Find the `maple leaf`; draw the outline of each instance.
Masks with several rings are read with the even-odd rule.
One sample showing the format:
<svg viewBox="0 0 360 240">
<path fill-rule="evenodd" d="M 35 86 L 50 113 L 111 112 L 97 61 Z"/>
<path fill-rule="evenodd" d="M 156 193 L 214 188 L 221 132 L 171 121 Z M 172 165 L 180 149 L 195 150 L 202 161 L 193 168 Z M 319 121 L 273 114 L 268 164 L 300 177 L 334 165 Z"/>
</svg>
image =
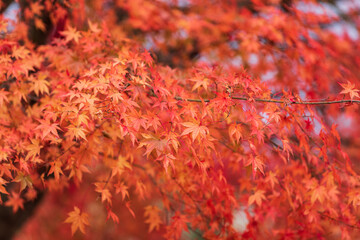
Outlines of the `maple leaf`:
<svg viewBox="0 0 360 240">
<path fill-rule="evenodd" d="M 20 194 L 13 192 L 11 192 L 11 196 L 9 196 L 9 198 L 4 205 L 13 207 L 13 211 L 14 213 L 18 211 L 19 208 L 23 209 L 24 207 L 24 201 L 20 196 Z"/>
<path fill-rule="evenodd" d="M 138 148 L 143 147 L 141 146 L 146 146 L 146 150 L 144 154 L 144 156 L 145 154 L 148 158 L 149 156 L 153 150 L 156 150 L 156 152 L 158 155 L 163 152 L 164 152 L 168 144 L 168 141 L 165 139 L 160 139 L 152 135 L 146 134 L 142 134 L 142 135 L 145 139 L 141 141 Z"/>
<path fill-rule="evenodd" d="M 44 7 L 41 3 L 37 2 L 32 2 L 30 5 L 31 12 L 35 15 L 39 15 L 40 17 L 41 13 L 41 12 L 44 8 Z"/>
<path fill-rule="evenodd" d="M 63 172 L 61 168 L 62 164 L 60 161 L 54 161 L 50 163 L 50 167 L 51 166 L 49 171 L 48 173 L 48 177 L 50 174 L 54 174 L 55 179 L 58 180 L 59 180 L 60 176 L 61 173 L 63 176 Z"/>
<path fill-rule="evenodd" d="M 66 37 L 65 41 L 68 42 L 72 41 L 73 40 L 77 43 L 78 43 L 81 36 L 81 33 L 76 30 L 76 29 L 69 26 L 67 31 L 62 31 L 61 34 Z"/>
<path fill-rule="evenodd" d="M 28 152 L 27 156 L 26 156 L 25 160 L 32 159 L 36 156 L 41 154 L 40 153 L 41 148 L 43 148 L 40 144 L 39 140 L 35 139 L 31 139 L 31 144 L 30 144 L 25 148 Z"/>
<path fill-rule="evenodd" d="M 0 107 L 4 104 L 4 100 L 5 102 L 9 102 L 7 96 L 5 96 L 9 94 L 10 93 L 3 90 L 5 89 L 0 89 Z"/>
<path fill-rule="evenodd" d="M 5 186 L 8 182 L 2 178 L 0 176 L 0 193 L 2 193 L 8 195 L 9 193 L 7 191 Z M 0 202 L 1 203 L 2 203 L 1 199 Z"/>
<path fill-rule="evenodd" d="M 313 190 L 313 192 L 311 196 L 311 203 L 314 204 L 317 199 L 321 204 L 323 202 L 325 197 L 327 194 L 326 188 L 324 186 L 321 186 L 317 187 L 317 188 Z"/>
<path fill-rule="evenodd" d="M 119 155 L 117 161 L 114 161 L 114 164 L 112 168 L 112 177 L 118 174 L 120 176 L 125 169 L 125 168 L 129 168 L 127 169 L 132 170 L 132 167 L 130 163 L 127 159 L 129 158 L 121 155 Z"/>
<path fill-rule="evenodd" d="M 360 207 L 360 192 L 357 190 L 354 190 L 350 191 L 347 195 L 348 199 L 348 203 L 353 205 L 354 208 L 358 207 L 359 205 Z"/>
<path fill-rule="evenodd" d="M 109 220 L 111 218 L 115 223 L 119 223 L 119 219 L 117 215 L 112 211 L 111 211 L 110 207 L 107 207 L 107 220 Z"/>
<path fill-rule="evenodd" d="M 289 160 L 290 153 L 293 154 L 293 152 L 288 140 L 284 139 L 282 141 L 283 145 L 283 149 L 282 151 L 286 153 L 287 153 L 287 158 L 289 162 Z"/>
<path fill-rule="evenodd" d="M 156 206 L 149 205 L 145 207 L 145 211 L 144 215 L 146 219 L 145 222 L 145 223 L 149 224 L 149 228 L 148 232 L 152 232 L 154 230 L 158 231 L 160 226 L 161 223 L 162 225 L 162 221 L 159 215 L 160 211 L 160 209 Z"/>
<path fill-rule="evenodd" d="M 238 143 L 240 139 L 241 137 L 242 139 L 242 132 L 241 134 L 242 129 L 240 124 L 231 124 L 229 128 L 229 133 L 230 139 L 234 142 Z"/>
<path fill-rule="evenodd" d="M 12 181 L 16 182 L 20 182 L 20 192 L 21 192 L 27 187 L 32 188 L 33 186 L 32 180 L 30 176 L 31 175 L 24 175 L 23 173 L 19 173 L 19 175 Z"/>
<path fill-rule="evenodd" d="M 122 182 L 118 182 L 118 183 L 114 185 L 115 189 L 115 192 L 116 194 L 121 193 L 122 197 L 122 201 L 123 200 L 127 197 L 129 198 L 128 187 Z"/>
<path fill-rule="evenodd" d="M 77 140 L 81 137 L 82 138 L 86 141 L 87 141 L 85 131 L 86 131 L 83 127 L 79 126 L 77 127 L 73 125 L 70 125 L 68 128 L 68 130 L 65 135 L 66 136 L 70 136 L 71 141 L 75 136 L 76 141 Z"/>
<path fill-rule="evenodd" d="M 92 23 L 89 19 L 88 21 L 88 25 L 90 30 L 95 33 L 99 33 L 101 31 L 98 27 L 98 24 L 96 23 Z"/>
<path fill-rule="evenodd" d="M 75 206 L 74 209 L 75 210 L 68 213 L 69 217 L 63 222 L 67 223 L 71 223 L 71 227 L 72 235 L 74 235 L 78 228 L 84 235 L 85 233 L 85 226 L 90 224 L 89 223 L 88 218 L 88 214 L 83 212 L 82 214 L 79 208 Z"/>
<path fill-rule="evenodd" d="M 184 229 L 187 233 L 189 231 L 188 228 L 188 224 L 187 226 L 188 221 L 187 217 L 183 214 L 182 214 L 178 211 L 176 211 L 174 216 L 172 217 L 171 228 L 171 233 L 170 233 L 172 237 L 168 237 L 171 238 L 180 239 L 183 231 Z"/>
<path fill-rule="evenodd" d="M 164 167 L 166 174 L 168 171 L 168 167 L 170 163 L 170 165 L 174 171 L 175 169 L 175 167 L 173 161 L 176 160 L 175 156 L 172 154 L 165 154 L 156 159 L 159 161 L 162 161 L 162 163 Z"/>
<path fill-rule="evenodd" d="M 111 199 L 112 195 L 110 191 L 106 188 L 105 183 L 99 182 L 93 184 L 96 186 L 95 191 L 101 194 L 101 198 L 102 202 L 106 202 L 107 201 L 110 206 L 112 204 L 112 200 Z"/>
<path fill-rule="evenodd" d="M 45 79 L 47 78 L 47 74 L 39 74 L 36 78 L 32 76 L 29 79 L 33 84 L 30 90 L 34 90 L 35 93 L 38 97 L 40 92 L 42 95 L 45 91 L 48 95 L 49 94 L 49 90 L 48 86 L 51 84 Z"/>
<path fill-rule="evenodd" d="M 193 79 L 190 80 L 195 82 L 195 83 L 192 89 L 192 91 L 196 90 L 197 89 L 201 86 L 204 87 L 205 91 L 207 91 L 208 86 L 210 83 L 208 78 L 207 77 L 203 77 L 199 76 Z"/>
<path fill-rule="evenodd" d="M 81 181 L 83 176 L 83 172 L 86 173 L 90 173 L 91 171 L 84 165 L 76 166 L 74 163 L 73 165 L 68 167 L 67 169 L 71 169 L 71 171 L 68 177 L 69 179 L 73 177 L 74 176 L 76 176 L 79 181 Z"/>
<path fill-rule="evenodd" d="M 259 206 L 261 206 L 262 202 L 262 200 L 266 200 L 266 198 L 264 194 L 265 194 L 265 191 L 263 190 L 257 190 L 254 194 L 250 196 L 248 201 L 248 205 L 250 205 L 255 202 Z"/>
<path fill-rule="evenodd" d="M 129 201 L 125 203 L 126 208 L 128 209 L 130 213 L 133 217 L 134 219 L 136 217 L 134 211 L 131 209 L 130 205 L 130 201 Z"/>
<path fill-rule="evenodd" d="M 359 97 L 359 93 L 358 95 L 359 90 L 357 89 L 355 89 L 355 84 L 353 84 L 349 81 L 348 80 L 347 84 L 344 84 L 338 83 L 345 89 L 341 91 L 340 94 L 345 94 L 349 93 L 352 101 L 354 97 L 360 98 Z"/>
<path fill-rule="evenodd" d="M 23 46 L 19 46 L 21 47 L 15 47 L 12 52 L 12 56 L 18 59 L 23 59 L 30 55 L 30 51 Z"/>
<path fill-rule="evenodd" d="M 44 23 L 40 18 L 36 17 L 35 16 L 34 24 L 35 22 L 35 27 L 43 32 L 47 31 L 46 30 L 46 27 Z"/>
<path fill-rule="evenodd" d="M 51 133 L 58 138 L 59 138 L 57 131 L 58 130 L 62 130 L 58 127 L 58 123 L 50 123 L 49 121 L 41 119 L 38 120 L 41 124 L 36 127 L 35 130 L 42 130 L 42 140 L 50 133 Z"/>
<path fill-rule="evenodd" d="M 252 169 L 253 177 L 255 178 L 257 170 L 259 170 L 264 176 L 264 169 L 263 171 L 264 164 L 260 157 L 261 156 L 255 156 L 255 158 L 252 154 L 246 162 L 245 160 L 245 166 L 249 166 L 250 164 L 252 165 Z"/>
<path fill-rule="evenodd" d="M 209 130 L 207 127 L 199 125 L 195 123 L 190 122 L 186 122 L 181 124 L 186 127 L 187 127 L 183 132 L 181 135 L 182 136 L 186 135 L 190 133 L 191 133 L 192 139 L 193 142 L 197 137 L 199 134 L 203 139 L 207 135 L 209 134 Z"/>
</svg>

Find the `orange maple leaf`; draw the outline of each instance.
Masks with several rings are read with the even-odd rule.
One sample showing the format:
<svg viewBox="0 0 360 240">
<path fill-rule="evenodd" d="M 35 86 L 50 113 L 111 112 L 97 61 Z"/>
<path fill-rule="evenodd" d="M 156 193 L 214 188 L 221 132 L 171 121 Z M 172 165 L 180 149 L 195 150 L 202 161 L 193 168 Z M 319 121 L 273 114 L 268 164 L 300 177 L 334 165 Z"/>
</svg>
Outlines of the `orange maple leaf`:
<svg viewBox="0 0 360 240">
<path fill-rule="evenodd" d="M 30 144 L 24 148 L 28 151 L 28 155 L 27 153 L 25 160 L 32 159 L 38 155 L 40 155 L 40 151 L 43 146 L 41 146 L 39 140 L 35 139 L 31 139 L 31 144 Z"/>
<path fill-rule="evenodd" d="M 36 17 L 34 20 L 35 26 L 36 28 L 44 32 L 46 31 L 46 26 L 42 20 L 40 18 Z"/>
<path fill-rule="evenodd" d="M 266 198 L 264 194 L 266 192 L 263 190 L 257 190 L 254 194 L 249 197 L 248 204 L 250 205 L 255 202 L 259 206 L 261 206 L 262 202 L 262 200 L 266 200 Z"/>
<path fill-rule="evenodd" d="M 201 138 L 202 137 L 204 137 L 209 134 L 209 130 L 207 127 L 199 125 L 195 123 L 190 122 L 186 122 L 181 124 L 186 127 L 187 127 L 181 135 L 181 136 L 186 135 L 190 133 L 191 133 L 192 139 L 194 141 L 200 133 Z"/>
<path fill-rule="evenodd" d="M 260 157 L 258 156 L 252 156 L 248 158 L 245 163 L 245 166 L 249 166 L 251 163 L 252 167 L 253 177 L 255 178 L 257 170 L 259 170 L 264 176 L 264 164 Z"/>
<path fill-rule="evenodd" d="M 5 204 L 7 206 L 12 206 L 13 208 L 13 209 L 14 214 L 19 208 L 23 209 L 24 207 L 24 201 L 20 196 L 20 194 L 13 192 L 11 192 L 11 196 L 9 196 L 9 198 Z"/>
<path fill-rule="evenodd" d="M 107 201 L 110 206 L 112 203 L 112 199 L 111 201 L 112 196 L 111 191 L 110 193 L 109 189 L 105 188 L 105 183 L 101 182 L 98 182 L 94 184 L 96 187 L 95 191 L 100 193 L 101 194 L 101 198 L 102 202 L 103 202 Z"/>
<path fill-rule="evenodd" d="M 231 140 L 235 143 L 235 142 L 238 143 L 240 139 L 241 137 L 242 139 L 242 132 L 241 134 L 242 128 L 240 124 L 231 124 L 229 128 L 229 135 Z"/>
<path fill-rule="evenodd" d="M 350 95 L 351 100 L 353 100 L 354 97 L 358 97 L 359 99 L 359 93 L 358 95 L 359 90 L 357 89 L 355 89 L 355 84 L 353 84 L 349 81 L 346 83 L 348 84 L 344 84 L 338 83 L 345 89 L 341 91 L 340 94 L 345 94 L 349 93 Z"/>
<path fill-rule="evenodd" d="M 145 211 L 144 215 L 146 219 L 145 222 L 149 224 L 149 228 L 148 232 L 152 232 L 154 230 L 159 230 L 160 224 L 162 224 L 162 221 L 159 215 L 160 211 L 160 210 L 157 206 L 147 205 L 149 206 L 145 207 Z"/>
<path fill-rule="evenodd" d="M 85 233 L 85 225 L 89 225 L 88 216 L 88 214 L 86 213 L 81 213 L 79 208 L 75 206 L 74 209 L 74 211 L 68 213 L 69 217 L 63 222 L 67 223 L 71 223 L 72 224 L 71 226 L 72 234 L 73 236 L 77 229 L 79 229 L 84 235 Z"/>
<path fill-rule="evenodd" d="M 9 93 L 10 92 L 7 92 L 2 89 L 0 91 L 0 107 L 3 105 L 4 101 L 7 102 L 9 102 L 7 96 Z"/>
<path fill-rule="evenodd" d="M 147 134 L 142 134 L 142 135 L 145 139 L 141 141 L 140 145 L 139 143 L 139 148 L 143 147 L 141 146 L 146 146 L 146 153 L 145 151 L 144 155 L 147 155 L 148 158 L 149 156 L 153 150 L 156 150 L 156 152 L 158 155 L 163 152 L 164 152 L 167 147 L 168 143 L 169 142 L 165 139 L 160 139 L 155 136 Z"/>
<path fill-rule="evenodd" d="M 119 219 L 117 215 L 112 211 L 111 211 L 110 207 L 107 207 L 107 214 L 108 212 L 107 216 L 107 220 L 109 220 L 111 218 L 115 223 L 119 223 Z"/>
<path fill-rule="evenodd" d="M 69 26 L 67 31 L 62 31 L 61 34 L 66 37 L 65 41 L 68 42 L 72 41 L 73 40 L 77 43 L 78 43 L 81 36 L 81 33 L 76 30 L 75 28 L 70 27 Z"/>
<path fill-rule="evenodd" d="M 49 123 L 51 122 L 44 120 L 40 119 L 38 120 L 41 124 L 36 127 L 35 130 L 42 130 L 42 140 L 50 133 L 52 133 L 55 137 L 59 138 L 57 131 L 57 130 L 61 130 L 58 125 L 57 123 Z"/>
<path fill-rule="evenodd" d="M 51 84 L 45 79 L 47 78 L 47 74 L 39 74 L 36 78 L 32 76 L 29 79 L 33 84 L 30 90 L 34 90 L 35 93 L 38 97 L 40 92 L 42 95 L 45 91 L 48 95 L 49 94 L 49 90 L 48 86 Z"/>
<path fill-rule="evenodd" d="M 131 164 L 128 159 L 129 158 L 121 155 L 119 155 L 117 160 L 115 162 L 114 160 L 114 165 L 112 167 L 112 174 L 111 176 L 113 177 L 118 174 L 120 176 L 124 171 L 127 167 L 130 170 L 132 170 L 132 168 Z"/>
<path fill-rule="evenodd" d="M 64 175 L 63 174 L 63 172 L 61 168 L 62 167 L 62 163 L 59 161 L 54 161 L 50 163 L 50 167 L 51 166 L 49 171 L 48 173 L 48 177 L 50 174 L 54 174 L 55 179 L 58 180 L 60 179 L 60 174 Z"/>
<path fill-rule="evenodd" d="M 70 136 L 71 141 L 75 136 L 76 141 L 77 140 L 81 137 L 82 138 L 86 141 L 87 141 L 85 132 L 86 130 L 84 128 L 80 126 L 76 127 L 72 125 L 71 124 L 69 128 L 68 126 L 68 130 L 66 134 L 64 135 L 66 136 Z"/>
<path fill-rule="evenodd" d="M 315 189 L 314 190 L 311 196 L 311 203 L 314 204 L 317 199 L 320 203 L 323 203 L 324 199 L 327 194 L 327 191 L 325 187 L 324 186 L 320 186 Z"/>
</svg>

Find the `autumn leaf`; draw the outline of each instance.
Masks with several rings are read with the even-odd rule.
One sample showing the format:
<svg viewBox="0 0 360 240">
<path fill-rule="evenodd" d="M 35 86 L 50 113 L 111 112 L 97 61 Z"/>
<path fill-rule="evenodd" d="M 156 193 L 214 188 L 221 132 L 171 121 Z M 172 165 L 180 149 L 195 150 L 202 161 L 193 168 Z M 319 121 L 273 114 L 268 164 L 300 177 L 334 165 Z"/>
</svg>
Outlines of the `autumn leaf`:
<svg viewBox="0 0 360 240">
<path fill-rule="evenodd" d="M 80 138 L 85 139 L 83 140 L 87 141 L 85 132 L 87 131 L 83 128 L 84 127 L 71 125 L 68 128 L 68 130 L 65 135 L 70 137 L 71 140 L 75 138 L 77 141 Z"/>
<path fill-rule="evenodd" d="M 148 232 L 152 232 L 154 230 L 158 231 L 160 226 L 162 223 L 162 221 L 159 214 L 160 213 L 160 209 L 156 206 L 149 205 L 145 207 L 145 211 L 144 215 L 146 219 L 145 222 L 145 223 L 149 224 L 149 227 Z"/>
<path fill-rule="evenodd" d="M 251 155 L 245 162 L 245 166 L 249 166 L 251 163 L 252 167 L 252 171 L 254 179 L 256 175 L 257 170 L 258 171 L 260 171 L 264 176 L 264 165 L 265 165 L 261 159 L 260 156 L 255 156 Z"/>
<path fill-rule="evenodd" d="M 351 100 L 355 97 L 359 98 L 359 93 L 358 95 L 359 90 L 357 89 L 355 89 L 355 84 L 353 84 L 349 81 L 348 80 L 347 84 L 343 84 L 339 83 L 344 90 L 341 91 L 340 94 L 348 94 L 349 92 Z"/>
<path fill-rule="evenodd" d="M 263 190 L 257 190 L 254 194 L 249 197 L 248 204 L 249 205 L 253 204 L 255 201 L 258 206 L 261 206 L 262 202 L 262 200 L 266 200 L 266 198 L 264 194 L 265 194 L 265 191 Z"/>
<path fill-rule="evenodd" d="M 111 201 L 112 196 L 111 192 L 106 188 L 105 183 L 99 182 L 94 183 L 95 187 L 96 185 L 95 191 L 101 194 L 101 201 L 103 202 L 107 202 L 110 206 L 112 203 L 112 199 Z"/>
<path fill-rule="evenodd" d="M 79 43 L 79 40 L 81 36 L 81 33 L 76 30 L 76 29 L 69 26 L 68 29 L 69 30 L 63 31 L 60 33 L 64 36 L 65 36 L 66 39 L 64 40 L 67 42 L 69 42 L 73 40 L 77 43 Z"/>
<path fill-rule="evenodd" d="M 161 139 L 153 135 L 146 134 L 142 134 L 144 140 L 141 141 L 139 145 L 139 148 L 143 146 L 146 146 L 146 150 L 144 154 L 145 155 L 148 157 L 154 149 L 158 155 L 163 152 L 164 152 L 168 145 L 168 141 L 165 139 Z"/>
<path fill-rule="evenodd" d="M 109 220 L 111 218 L 115 223 L 119 223 L 119 219 L 117 215 L 112 211 L 111 211 L 110 207 L 107 207 L 107 220 Z"/>
<path fill-rule="evenodd" d="M 50 163 L 50 167 L 51 165 L 49 172 L 48 171 L 48 176 L 52 174 L 54 174 L 55 179 L 58 180 L 60 179 L 60 175 L 63 175 L 63 172 L 61 168 L 62 167 L 62 163 L 59 161 L 54 161 Z"/>
<path fill-rule="evenodd" d="M 39 119 L 40 125 L 39 125 L 34 129 L 37 130 L 41 130 L 42 132 L 41 136 L 42 138 L 43 139 L 51 133 L 56 137 L 59 138 L 57 131 L 57 130 L 61 130 L 57 123 L 51 123 L 48 121 L 41 119 Z"/>
<path fill-rule="evenodd" d="M 7 206 L 11 206 L 13 209 L 13 211 L 14 213 L 18 211 L 19 208 L 23 209 L 24 207 L 24 200 L 19 196 L 21 195 L 15 192 L 11 192 L 11 196 L 8 197 L 10 198 L 6 201 L 5 205 Z"/>
<path fill-rule="evenodd" d="M 95 33 L 99 33 L 101 31 L 98 27 L 98 24 L 94 23 L 92 23 L 89 19 L 88 21 L 88 25 L 90 30 Z"/>
<path fill-rule="evenodd" d="M 128 157 L 127 157 L 120 155 L 119 154 L 118 158 L 114 163 L 112 167 L 112 175 L 110 176 L 115 177 L 113 176 L 118 175 L 120 176 L 126 169 L 132 170 L 132 167 L 129 161 L 128 162 Z"/>
<path fill-rule="evenodd" d="M 186 128 L 181 135 L 182 136 L 186 135 L 191 133 L 192 141 L 196 141 L 194 140 L 200 135 L 203 139 L 207 135 L 209 134 L 209 130 L 207 127 L 199 125 L 195 123 L 190 122 L 186 122 L 181 124 L 186 127 Z"/>
<path fill-rule="evenodd" d="M 229 128 L 229 136 L 232 141 L 233 142 L 235 143 L 236 142 L 237 144 L 242 137 L 242 128 L 240 124 L 231 124 Z"/>
<path fill-rule="evenodd" d="M 35 17 L 34 21 L 35 25 L 35 27 L 43 32 L 44 32 L 46 31 L 46 27 L 44 23 L 40 18 L 36 17 Z"/>
<path fill-rule="evenodd" d="M 128 187 L 122 182 L 118 182 L 118 183 L 114 185 L 115 188 L 115 192 L 116 194 L 121 193 L 122 199 L 123 201 L 127 196 L 129 199 Z"/>
<path fill-rule="evenodd" d="M 27 153 L 25 160 L 32 159 L 38 155 L 40 155 L 40 151 L 43 146 L 40 146 L 40 141 L 36 139 L 31 139 L 31 144 L 29 144 L 26 148 L 27 152 L 28 150 L 28 155 Z"/>
<path fill-rule="evenodd" d="M 71 223 L 71 227 L 72 235 L 74 235 L 78 228 L 84 235 L 85 233 L 85 226 L 90 224 L 89 223 L 88 218 L 88 214 L 83 212 L 82 214 L 79 208 L 75 206 L 74 209 L 75 210 L 68 213 L 69 217 L 65 220 L 65 223 Z"/>
<path fill-rule="evenodd" d="M 176 239 L 180 239 L 182 234 L 184 231 L 189 232 L 189 229 L 187 224 L 189 221 L 186 216 L 187 215 L 182 214 L 178 211 L 176 211 L 174 216 L 171 219 L 171 232 L 167 232 L 169 233 L 166 235 L 164 235 L 170 239 L 172 238 Z"/>
<path fill-rule="evenodd" d="M 129 201 L 125 203 L 125 206 L 128 210 L 134 219 L 136 217 L 134 212 L 131 208 L 130 203 L 130 201 Z"/>
<path fill-rule="evenodd" d="M 23 173 L 19 173 L 19 174 L 14 180 L 14 182 L 20 182 L 20 193 L 25 189 L 28 187 L 31 188 L 33 187 L 33 183 L 31 178 L 30 175 L 24 175 Z"/>
<path fill-rule="evenodd" d="M 313 191 L 311 195 L 311 203 L 314 204 L 317 199 L 320 203 L 324 203 L 323 202 L 327 193 L 326 188 L 324 186 L 320 186 L 313 190 Z"/>
<path fill-rule="evenodd" d="M 30 55 L 30 51 L 23 46 L 19 46 L 21 47 L 14 47 L 13 49 L 12 56 L 15 58 L 19 59 L 23 59 L 29 56 Z"/>
<path fill-rule="evenodd" d="M 44 92 L 48 94 L 49 94 L 49 88 L 48 88 L 50 84 L 46 79 L 47 78 L 47 74 L 39 74 L 37 78 L 35 77 L 30 77 L 29 79 L 32 83 L 33 84 L 30 90 L 33 90 L 38 97 L 39 93 L 43 94 Z"/>
<path fill-rule="evenodd" d="M 2 107 L 4 103 L 5 102 L 9 102 L 7 96 L 7 95 L 10 93 L 3 90 L 5 89 L 0 89 L 0 107 Z"/>
<path fill-rule="evenodd" d="M 192 91 L 196 90 L 197 89 L 202 86 L 205 90 L 206 92 L 208 87 L 208 86 L 210 83 L 208 78 L 207 77 L 203 77 L 199 76 L 197 77 L 192 79 L 190 79 L 196 83 L 193 86 Z"/>
</svg>

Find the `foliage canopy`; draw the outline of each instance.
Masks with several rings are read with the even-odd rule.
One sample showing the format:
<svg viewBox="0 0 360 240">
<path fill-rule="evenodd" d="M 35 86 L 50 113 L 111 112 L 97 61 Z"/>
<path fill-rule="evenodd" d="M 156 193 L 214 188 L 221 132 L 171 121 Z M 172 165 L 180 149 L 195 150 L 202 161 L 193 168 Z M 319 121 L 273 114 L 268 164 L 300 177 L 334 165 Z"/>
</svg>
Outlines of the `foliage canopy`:
<svg viewBox="0 0 360 240">
<path fill-rule="evenodd" d="M 40 1 L 20 0 L 17 22 L 4 18 L 12 1 L 1 1 L 0 38 L 0 182 L 1 204 L 13 211 L 13 215 L 22 213 L 31 216 L 16 237 L 22 239 L 69 238 L 72 234 L 75 239 L 114 239 L 135 237 L 141 239 L 197 239 L 309 239 L 316 238 L 353 239 L 360 236 L 360 192 L 358 156 L 360 147 L 359 80 L 360 72 L 359 7 L 351 0 L 342 5 L 336 1 L 256 0 L 248 1 L 177 0 L 60 1 L 44 0 Z M 28 204 L 40 200 L 34 213 L 28 213 Z M 351 30 L 339 32 L 338 28 Z"/>
</svg>

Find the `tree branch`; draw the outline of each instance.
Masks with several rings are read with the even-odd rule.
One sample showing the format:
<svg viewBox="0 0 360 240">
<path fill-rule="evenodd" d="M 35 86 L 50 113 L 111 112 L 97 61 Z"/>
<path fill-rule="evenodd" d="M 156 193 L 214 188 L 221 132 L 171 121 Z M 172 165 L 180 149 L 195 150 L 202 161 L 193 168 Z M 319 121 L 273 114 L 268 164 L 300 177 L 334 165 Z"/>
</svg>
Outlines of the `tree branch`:
<svg viewBox="0 0 360 240">
<path fill-rule="evenodd" d="M 256 102 L 278 103 L 281 103 L 290 105 L 294 104 L 303 105 L 327 105 L 331 104 L 348 103 L 360 103 L 360 100 L 356 100 L 346 99 L 342 100 L 324 101 L 291 101 L 272 99 L 266 99 L 256 98 L 252 99 L 247 97 L 231 97 L 231 99 L 238 100 L 247 101 L 252 100 Z M 180 96 L 175 96 L 174 99 L 182 101 L 195 102 L 200 102 L 198 103 L 205 102 L 209 102 L 213 99 L 193 99 L 178 97 Z"/>
</svg>

